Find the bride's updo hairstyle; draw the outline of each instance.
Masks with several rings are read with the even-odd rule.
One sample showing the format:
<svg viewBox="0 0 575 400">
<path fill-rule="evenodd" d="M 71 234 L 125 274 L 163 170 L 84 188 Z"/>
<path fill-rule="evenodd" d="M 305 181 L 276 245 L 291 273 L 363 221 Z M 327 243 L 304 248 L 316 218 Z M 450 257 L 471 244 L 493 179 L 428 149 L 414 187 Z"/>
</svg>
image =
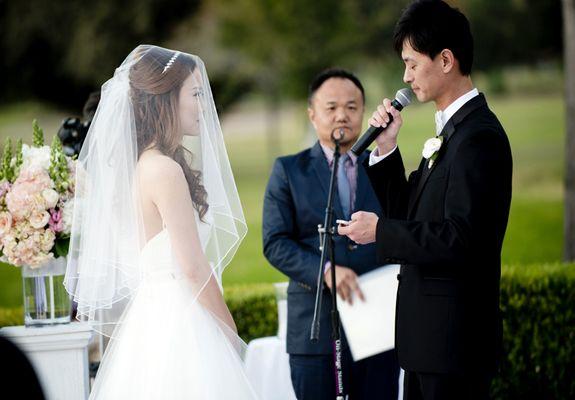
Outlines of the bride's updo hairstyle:
<svg viewBox="0 0 575 400">
<path fill-rule="evenodd" d="M 192 169 L 186 160 L 186 156 L 193 157 L 191 153 L 181 145 L 182 133 L 180 128 L 179 107 L 179 95 L 183 82 L 196 69 L 196 63 L 192 57 L 184 53 L 177 53 L 173 51 L 157 47 L 151 47 L 145 49 L 139 60 L 130 69 L 129 75 L 130 87 L 130 97 L 132 102 L 137 135 L 138 157 L 148 148 L 154 148 L 176 161 L 182 168 L 186 178 L 193 203 L 201 220 L 208 210 L 207 193 L 201 182 L 201 172 Z"/>
</svg>

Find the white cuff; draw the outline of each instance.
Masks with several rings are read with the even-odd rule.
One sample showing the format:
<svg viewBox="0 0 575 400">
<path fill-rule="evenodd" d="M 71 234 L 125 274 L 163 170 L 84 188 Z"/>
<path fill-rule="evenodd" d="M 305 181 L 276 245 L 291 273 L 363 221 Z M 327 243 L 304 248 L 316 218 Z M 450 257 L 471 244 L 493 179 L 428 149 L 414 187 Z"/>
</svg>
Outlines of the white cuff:
<svg viewBox="0 0 575 400">
<path fill-rule="evenodd" d="M 380 156 L 379 154 L 379 150 L 377 147 L 370 153 L 369 166 L 372 166 L 381 161 L 390 155 L 397 149 L 397 144 L 392 150 L 385 154 Z"/>
</svg>

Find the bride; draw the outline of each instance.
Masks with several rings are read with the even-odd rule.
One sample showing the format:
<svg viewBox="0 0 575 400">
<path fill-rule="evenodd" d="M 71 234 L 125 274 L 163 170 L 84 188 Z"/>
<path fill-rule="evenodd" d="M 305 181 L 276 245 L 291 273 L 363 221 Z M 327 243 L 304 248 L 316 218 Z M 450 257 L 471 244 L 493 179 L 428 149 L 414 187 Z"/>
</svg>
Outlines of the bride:
<svg viewBox="0 0 575 400">
<path fill-rule="evenodd" d="M 87 321 L 110 339 L 89 399 L 256 399 L 255 394 L 246 377 L 240 355 L 245 345 L 237 335 L 235 323 L 223 299 L 221 275 L 247 231 L 246 225 L 227 155 L 205 67 L 199 57 L 154 46 L 143 45 L 135 48 L 102 88 L 101 100 L 78 160 L 75 206 L 69 259 L 65 285 L 78 305 L 78 319 Z"/>
</svg>

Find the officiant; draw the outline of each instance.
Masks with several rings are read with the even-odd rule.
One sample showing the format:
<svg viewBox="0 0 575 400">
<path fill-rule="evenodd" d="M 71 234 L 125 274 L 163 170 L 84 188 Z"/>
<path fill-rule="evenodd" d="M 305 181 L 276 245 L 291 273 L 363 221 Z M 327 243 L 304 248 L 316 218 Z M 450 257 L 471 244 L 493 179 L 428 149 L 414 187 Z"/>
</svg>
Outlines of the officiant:
<svg viewBox="0 0 575 400">
<path fill-rule="evenodd" d="M 313 79 L 309 87 L 308 117 L 319 139 L 313 146 L 294 155 L 279 157 L 275 162 L 265 193 L 263 211 L 263 243 L 264 255 L 273 266 L 289 277 L 288 296 L 287 350 L 289 354 L 292 383 L 298 400 L 331 400 L 335 398 L 335 378 L 330 316 L 331 306 L 330 296 L 331 272 L 336 269 L 336 290 L 343 299 L 351 303 L 361 301 L 362 294 L 356 277 L 378 267 L 375 245 L 358 246 L 345 236 L 335 237 L 335 266 L 325 263 L 324 270 L 326 284 L 320 318 L 321 328 L 318 342 L 310 342 L 310 330 L 313 316 L 317 276 L 320 260 L 319 240 L 317 227 L 324 222 L 334 148 L 331 138 L 332 130 L 342 128 L 345 134 L 340 144 L 341 157 L 337 177 L 337 189 L 334 204 L 335 219 L 349 219 L 354 210 L 367 210 L 379 215 L 382 210 L 361 164 L 370 157 L 368 151 L 358 157 L 350 151 L 361 132 L 365 99 L 364 88 L 356 75 L 341 69 L 330 69 L 322 72 Z M 351 399 L 397 399 L 399 369 L 394 349 L 353 363 L 343 332 L 343 384 Z"/>
</svg>

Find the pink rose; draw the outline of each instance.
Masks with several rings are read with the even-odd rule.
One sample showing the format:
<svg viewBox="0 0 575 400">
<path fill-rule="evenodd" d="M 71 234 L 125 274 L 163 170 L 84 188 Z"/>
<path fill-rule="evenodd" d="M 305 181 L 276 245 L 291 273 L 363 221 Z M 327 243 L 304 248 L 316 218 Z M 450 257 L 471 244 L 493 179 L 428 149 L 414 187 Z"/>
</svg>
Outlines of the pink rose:
<svg viewBox="0 0 575 400">
<path fill-rule="evenodd" d="M 6 196 L 6 206 L 16 220 L 27 219 L 33 214 L 47 209 L 45 200 L 42 195 L 43 191 L 52 188 L 53 183 L 46 171 L 38 169 L 26 169 L 21 172 Z"/>
<path fill-rule="evenodd" d="M 14 237 L 11 233 L 7 233 L 3 235 L 0 239 L 2 243 L 3 249 L 4 254 L 7 254 L 9 252 L 13 251 L 17 244 L 17 243 Z"/>
<path fill-rule="evenodd" d="M 56 237 L 55 233 L 52 230 L 48 229 L 41 234 L 40 235 L 39 241 L 39 245 L 42 251 L 46 253 L 50 252 L 54 246 L 55 241 Z"/>
<path fill-rule="evenodd" d="M 12 215 L 8 212 L 0 212 L 0 237 L 9 232 L 12 226 Z"/>
<path fill-rule="evenodd" d="M 48 212 L 44 211 L 39 211 L 41 212 L 36 212 L 30 216 L 29 220 L 30 224 L 33 228 L 39 229 L 43 228 L 49 223 L 50 219 L 50 215 Z"/>
<path fill-rule="evenodd" d="M 53 231 L 49 230 L 36 230 L 32 231 L 18 242 L 14 240 L 5 240 L 4 253 L 7 257 L 9 263 L 20 266 L 23 265 L 28 265 L 32 267 L 39 267 L 52 258 L 53 254 L 49 252 L 54 247 L 55 235 Z"/>
<path fill-rule="evenodd" d="M 18 221 L 14 222 L 12 232 L 14 236 L 15 237 L 19 239 L 26 238 L 33 234 L 35 230 L 30 224 L 31 223 L 27 220 L 20 220 L 22 221 Z"/>
</svg>

